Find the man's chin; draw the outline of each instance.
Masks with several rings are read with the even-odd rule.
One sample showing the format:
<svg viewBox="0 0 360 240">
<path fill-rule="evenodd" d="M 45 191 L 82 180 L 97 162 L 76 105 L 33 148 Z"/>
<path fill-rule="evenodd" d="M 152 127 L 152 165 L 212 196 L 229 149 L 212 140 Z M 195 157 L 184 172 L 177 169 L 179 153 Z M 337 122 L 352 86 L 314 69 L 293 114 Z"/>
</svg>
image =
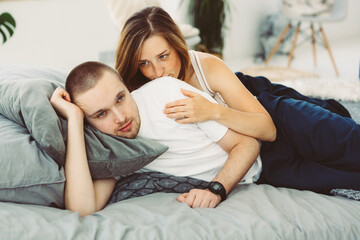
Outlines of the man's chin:
<svg viewBox="0 0 360 240">
<path fill-rule="evenodd" d="M 133 139 L 137 137 L 136 136 L 138 135 L 138 132 L 124 132 L 126 133 L 119 131 L 116 133 L 116 136 L 129 139 Z"/>
<path fill-rule="evenodd" d="M 125 136 L 125 138 L 132 139 L 136 138 L 137 135 L 133 135 L 135 136 Z"/>
</svg>

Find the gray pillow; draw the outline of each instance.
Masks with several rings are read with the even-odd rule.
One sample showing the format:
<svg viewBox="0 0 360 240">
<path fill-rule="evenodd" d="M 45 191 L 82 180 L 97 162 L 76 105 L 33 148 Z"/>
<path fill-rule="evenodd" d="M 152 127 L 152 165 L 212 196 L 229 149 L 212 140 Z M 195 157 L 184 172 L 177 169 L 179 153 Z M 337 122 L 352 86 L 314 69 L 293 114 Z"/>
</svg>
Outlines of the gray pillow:
<svg viewBox="0 0 360 240">
<path fill-rule="evenodd" d="M 0 151 L 1 155 L 0 160 L 0 201 L 9 201 L 18 203 L 37 204 L 41 205 L 63 207 L 63 193 L 65 178 L 63 168 L 60 168 L 37 144 L 26 129 L 0 115 Z"/>
<path fill-rule="evenodd" d="M 52 69 L 31 67 L 5 66 L 0 66 L 0 113 L 7 118 L 3 121 L 14 121 L 19 131 L 25 129 L 33 141 L 28 141 L 28 145 L 34 142 L 47 160 L 53 160 L 58 164 L 53 166 L 57 171 L 64 165 L 66 150 L 66 140 L 67 122 L 56 114 L 49 101 L 53 91 L 58 86 L 64 87 L 66 75 Z M 124 175 L 131 173 L 143 167 L 167 150 L 167 147 L 151 140 L 139 138 L 133 139 L 125 139 L 104 134 L 89 125 L 85 124 L 85 138 L 87 149 L 87 155 L 92 178 L 106 178 Z M 27 158 L 19 159 L 14 154 L 15 148 L 11 148 L 6 152 L 1 151 L 1 161 L 5 162 L 18 170 L 17 175 L 20 179 L 25 170 L 32 172 L 37 171 L 38 166 L 34 165 L 26 166 L 29 168 L 34 167 L 34 169 L 27 169 L 23 168 L 23 161 L 27 161 Z M 4 181 L 1 187 L 1 189 L 27 187 L 26 181 L 21 185 L 12 184 L 13 175 L 9 175 Z M 34 161 L 42 162 L 42 159 L 35 155 L 28 155 Z M 44 184 L 41 180 L 37 181 L 34 177 L 33 183 Z M 44 171 L 44 174 L 50 174 L 52 171 Z M 16 151 L 23 152 L 18 147 Z M 0 176 L 4 174 L 1 168 Z M 16 142 L 12 143 L 16 146 Z"/>
<path fill-rule="evenodd" d="M 0 113 L 9 119 L 28 129 L 31 135 L 45 152 L 51 156 L 60 166 L 64 166 L 65 154 L 65 144 L 62 135 L 61 125 L 58 117 L 55 111 L 52 107 L 49 101 L 53 91 L 58 86 L 63 86 L 66 78 L 66 75 L 51 69 L 44 69 L 32 67 L 0 66 L 0 94 L 1 98 L 0 105 Z"/>
</svg>

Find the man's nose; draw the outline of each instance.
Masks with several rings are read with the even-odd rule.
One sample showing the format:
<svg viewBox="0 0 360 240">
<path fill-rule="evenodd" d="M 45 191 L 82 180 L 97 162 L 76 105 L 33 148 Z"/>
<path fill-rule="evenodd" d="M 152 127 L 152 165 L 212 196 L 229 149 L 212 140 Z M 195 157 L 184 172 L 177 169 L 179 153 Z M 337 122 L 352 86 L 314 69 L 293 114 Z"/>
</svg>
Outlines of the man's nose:
<svg viewBox="0 0 360 240">
<path fill-rule="evenodd" d="M 153 65 L 154 67 L 155 78 L 158 78 L 163 76 L 164 72 L 164 68 L 161 63 L 157 63 Z"/>
<path fill-rule="evenodd" d="M 114 119 L 117 124 L 121 124 L 125 122 L 126 120 L 126 114 L 124 113 L 120 110 L 116 108 L 115 108 L 113 112 L 114 114 Z"/>
</svg>

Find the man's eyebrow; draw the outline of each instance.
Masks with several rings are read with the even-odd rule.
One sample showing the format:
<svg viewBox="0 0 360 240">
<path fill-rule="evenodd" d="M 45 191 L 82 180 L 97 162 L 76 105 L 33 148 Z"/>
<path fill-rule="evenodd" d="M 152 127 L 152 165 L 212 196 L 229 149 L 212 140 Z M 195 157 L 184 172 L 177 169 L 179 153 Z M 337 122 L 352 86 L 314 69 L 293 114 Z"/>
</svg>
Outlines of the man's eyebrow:
<svg viewBox="0 0 360 240">
<path fill-rule="evenodd" d="M 98 110 L 94 113 L 89 115 L 90 118 L 93 118 L 94 117 L 100 113 L 105 111 L 107 109 L 100 109 Z M 117 93 L 115 98 L 115 102 L 117 102 L 118 98 L 122 95 L 124 94 L 125 90 L 121 90 L 121 91 Z"/>
<path fill-rule="evenodd" d="M 100 113 L 106 110 L 104 109 L 100 109 L 94 113 L 89 115 L 90 118 L 92 118 L 96 116 Z"/>
<path fill-rule="evenodd" d="M 168 50 L 166 49 L 160 53 L 157 55 L 156 54 L 157 57 L 162 55 Z M 139 62 L 143 62 L 148 60 L 147 59 L 140 59 Z"/>
</svg>

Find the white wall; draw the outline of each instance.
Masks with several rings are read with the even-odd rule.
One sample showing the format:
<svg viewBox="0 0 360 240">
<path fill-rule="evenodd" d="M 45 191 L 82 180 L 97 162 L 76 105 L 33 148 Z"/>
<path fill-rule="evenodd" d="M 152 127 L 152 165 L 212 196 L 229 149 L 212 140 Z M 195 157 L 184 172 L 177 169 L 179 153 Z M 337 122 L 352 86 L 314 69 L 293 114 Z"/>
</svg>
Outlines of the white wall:
<svg viewBox="0 0 360 240">
<path fill-rule="evenodd" d="M 116 47 L 119 34 L 108 13 L 105 3 L 101 0 L 29 0 L 25 1 L 0 1 L 0 12 L 10 12 L 17 22 L 17 27 L 13 36 L 4 45 L 0 45 L 0 64 L 7 64 L 20 63 L 42 65 L 68 71 L 76 65 L 86 60 L 98 60 L 100 52 L 113 51 Z M 279 8 L 279 0 L 229 0 L 232 15 L 226 34 L 224 53 L 224 59 L 234 59 L 245 57 L 249 57 L 258 51 L 259 47 L 258 37 L 259 33 L 259 26 L 263 17 L 269 14 L 277 12 Z M 343 22 L 325 24 L 324 27 L 330 41 L 341 38 L 347 38 L 360 35 L 360 0 L 349 0 L 349 15 Z M 179 22 L 188 22 L 187 15 L 187 1 L 179 6 L 180 0 L 160 0 L 164 8 Z"/>
<path fill-rule="evenodd" d="M 280 9 L 281 0 L 229 0 L 231 8 L 231 17 L 232 21 L 228 24 L 229 28 L 226 32 L 224 51 L 224 58 L 229 60 L 241 57 L 249 57 L 258 52 L 260 45 L 258 36 L 260 35 L 260 25 L 263 19 L 266 15 L 278 13 Z M 342 38 L 346 39 L 356 36 L 360 36 L 360 0 L 348 0 L 348 15 L 343 21 L 334 23 L 324 23 L 323 26 L 329 41 L 335 41 Z"/>
<path fill-rule="evenodd" d="M 108 14 L 106 6 L 102 0 L 50 0 L 46 1 L 42 0 L 29 0 L 27 1 L 0 1 L 0 6 L 1 12 L 5 11 L 10 12 L 15 19 L 17 25 L 14 35 L 4 45 L 0 45 L 0 64 L 5 63 L 22 63 L 48 66 L 62 70 L 68 71 L 81 62 L 89 60 L 97 60 L 100 52 L 115 49 L 118 38 L 118 32 L 111 20 Z"/>
</svg>

